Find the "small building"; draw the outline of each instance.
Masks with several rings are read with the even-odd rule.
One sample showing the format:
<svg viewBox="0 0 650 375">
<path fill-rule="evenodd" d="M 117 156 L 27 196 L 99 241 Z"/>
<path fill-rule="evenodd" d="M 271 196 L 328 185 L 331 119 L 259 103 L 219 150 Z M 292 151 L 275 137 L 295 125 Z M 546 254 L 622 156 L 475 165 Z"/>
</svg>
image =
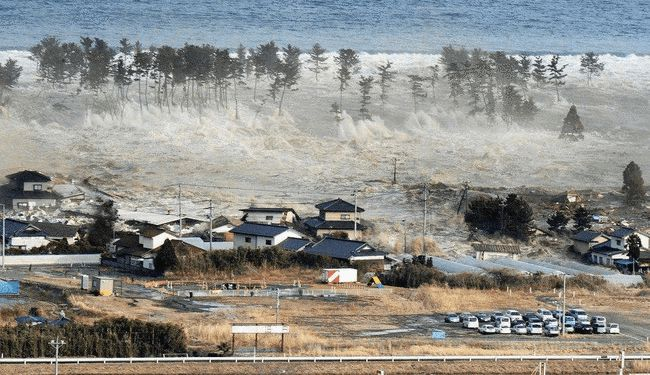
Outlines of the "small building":
<svg viewBox="0 0 650 375">
<path fill-rule="evenodd" d="M 102 296 L 109 296 L 113 295 L 114 291 L 114 279 L 110 278 L 98 276 L 93 276 L 92 281 L 92 292 Z"/>
<path fill-rule="evenodd" d="M 144 249 L 155 249 L 163 245 L 163 243 L 167 240 L 177 239 L 176 235 L 169 232 L 165 230 L 155 227 L 149 227 L 140 231 L 139 238 L 139 242 Z"/>
<path fill-rule="evenodd" d="M 299 220 L 299 217 L 293 209 L 284 207 L 279 208 L 265 207 L 251 207 L 241 210 L 245 215 L 240 219 L 244 222 L 265 224 L 284 225 L 289 225 L 293 224 Z"/>
<path fill-rule="evenodd" d="M 334 238 L 330 237 L 326 237 L 309 247 L 305 248 L 305 253 L 315 255 L 324 256 L 346 261 L 350 263 L 357 262 L 363 262 L 374 261 L 380 263 L 380 269 L 383 269 L 384 259 L 387 253 L 379 251 L 367 243 L 368 242 Z"/>
<path fill-rule="evenodd" d="M 248 223 L 244 223 L 230 231 L 234 234 L 234 248 L 260 248 L 277 245 L 289 238 L 302 238 L 301 233 L 285 226 Z"/>
<path fill-rule="evenodd" d="M 572 237 L 573 243 L 573 250 L 577 253 L 583 255 L 589 253 L 593 247 L 600 244 L 607 243 L 610 239 L 607 235 L 594 231 L 587 230 L 579 232 Z"/>
<path fill-rule="evenodd" d="M 609 246 L 609 243 L 603 243 L 593 247 L 590 253 L 590 259 L 592 263 L 600 265 L 615 267 L 615 262 L 619 260 L 628 259 L 627 251 L 613 248 Z"/>
<path fill-rule="evenodd" d="M 360 223 L 360 214 L 364 212 L 364 209 L 338 198 L 337 199 L 317 204 L 315 206 L 319 211 L 319 216 L 310 218 L 304 221 L 304 225 L 312 234 L 318 237 L 322 237 L 335 234 L 344 234 L 350 239 L 358 239 L 366 227 Z M 355 231 L 355 220 L 356 222 L 356 234 Z"/>
<path fill-rule="evenodd" d="M 616 230 L 608 236 L 611 238 L 609 246 L 615 249 L 626 250 L 627 240 L 631 235 L 636 234 L 640 238 L 641 242 L 641 247 L 645 249 L 650 248 L 650 235 L 629 227 L 621 227 Z"/>
<path fill-rule="evenodd" d="M 520 246 L 516 245 L 494 244 L 477 243 L 473 243 L 472 246 L 475 252 L 475 258 L 478 260 L 487 260 L 506 257 L 514 259 L 518 259 L 521 254 Z"/>
<path fill-rule="evenodd" d="M 37 207 L 43 207 L 56 206 L 60 197 L 52 191 L 53 184 L 51 178 L 39 172 L 35 171 L 25 170 L 5 176 L 10 181 L 3 193 L 10 200 L 14 210 L 30 210 Z"/>
<path fill-rule="evenodd" d="M 30 250 L 34 248 L 48 245 L 51 242 L 59 242 L 63 241 L 69 244 L 75 243 L 79 238 L 79 227 L 57 223 L 31 222 L 7 218 L 5 221 L 5 237 L 6 235 L 5 245 L 9 247 L 24 250 Z"/>
<path fill-rule="evenodd" d="M 351 268 L 330 268 L 328 269 L 323 269 L 321 276 L 321 282 L 330 284 L 349 283 L 356 283 L 358 279 L 358 273 L 357 269 Z"/>
</svg>

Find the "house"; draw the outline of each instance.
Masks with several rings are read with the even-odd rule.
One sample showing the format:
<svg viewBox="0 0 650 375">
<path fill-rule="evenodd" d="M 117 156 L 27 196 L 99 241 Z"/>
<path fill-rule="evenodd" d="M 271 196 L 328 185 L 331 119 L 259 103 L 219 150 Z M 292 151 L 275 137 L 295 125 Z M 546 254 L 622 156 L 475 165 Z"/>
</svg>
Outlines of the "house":
<svg viewBox="0 0 650 375">
<path fill-rule="evenodd" d="M 645 249 L 650 248 L 650 236 L 647 234 L 629 227 L 621 227 L 616 230 L 608 236 L 611 238 L 610 245 L 613 249 L 626 250 L 627 240 L 632 234 L 636 234 L 640 238 L 641 242 L 641 247 Z"/>
<path fill-rule="evenodd" d="M 350 262 L 369 261 L 375 261 L 381 264 L 382 270 L 384 259 L 387 253 L 377 250 L 366 242 L 363 241 L 349 240 L 330 237 L 326 237 L 309 247 L 305 248 L 304 252 L 309 254 L 329 257 Z"/>
<path fill-rule="evenodd" d="M 7 201 L 11 201 L 11 205 L 14 210 L 30 210 L 36 207 L 41 207 L 56 206 L 60 196 L 52 191 L 53 184 L 51 178 L 39 172 L 26 170 L 5 176 L 9 180 L 9 184 L 4 186 L 2 194 Z"/>
<path fill-rule="evenodd" d="M 5 221 L 5 234 L 6 238 L 5 243 L 8 247 L 26 250 L 30 250 L 37 247 L 45 246 L 54 241 L 64 241 L 71 245 L 79 239 L 79 227 L 57 223 L 31 222 L 7 218 Z"/>
<path fill-rule="evenodd" d="M 289 225 L 293 224 L 299 220 L 299 217 L 292 208 L 282 208 L 260 207 L 252 207 L 240 210 L 245 214 L 241 219 L 243 222 L 280 225 Z"/>
<path fill-rule="evenodd" d="M 234 234 L 229 231 L 233 230 L 236 226 L 241 224 L 241 221 L 237 220 L 232 220 L 224 216 L 218 216 L 212 220 L 212 233 L 213 237 L 219 238 L 225 241 L 234 242 Z"/>
<path fill-rule="evenodd" d="M 606 266 L 610 266 L 614 267 L 616 261 L 621 260 L 628 259 L 627 251 L 614 248 L 611 247 L 608 242 L 594 246 L 591 250 L 590 259 L 592 263 Z"/>
<path fill-rule="evenodd" d="M 278 244 L 278 247 L 282 248 L 282 249 L 295 252 L 304 250 L 308 245 L 314 244 L 310 240 L 301 238 L 292 238 L 290 237 Z"/>
<path fill-rule="evenodd" d="M 233 250 L 233 241 L 212 241 L 211 244 L 209 240 L 204 242 L 204 239 L 200 237 L 181 237 L 179 241 L 205 251 L 212 250 Z"/>
<path fill-rule="evenodd" d="M 588 253 L 593 247 L 600 244 L 607 243 L 610 239 L 607 235 L 594 231 L 587 230 L 579 232 L 572 237 L 573 243 L 573 250 L 579 254 L 583 255 Z"/>
<path fill-rule="evenodd" d="M 520 247 L 516 245 L 493 244 L 477 243 L 473 243 L 472 246 L 475 252 L 475 258 L 478 260 L 487 260 L 506 257 L 514 259 L 518 259 L 521 253 Z"/>
<path fill-rule="evenodd" d="M 158 248 L 163 245 L 166 240 L 177 239 L 176 235 L 173 234 L 165 230 L 155 227 L 149 227 L 140 231 L 139 238 L 139 244 L 145 249 L 154 249 Z"/>
<path fill-rule="evenodd" d="M 285 226 L 248 223 L 244 223 L 230 231 L 234 234 L 234 248 L 261 248 L 269 246 L 276 246 L 288 238 L 302 238 L 302 234 Z"/>
<path fill-rule="evenodd" d="M 318 237 L 322 237 L 336 233 L 346 234 L 347 238 L 356 239 L 360 238 L 360 233 L 366 229 L 360 222 L 360 213 L 364 213 L 364 209 L 339 198 L 337 199 L 321 203 L 315 206 L 319 211 L 319 216 L 310 218 L 304 221 L 304 225 L 312 234 Z"/>
</svg>

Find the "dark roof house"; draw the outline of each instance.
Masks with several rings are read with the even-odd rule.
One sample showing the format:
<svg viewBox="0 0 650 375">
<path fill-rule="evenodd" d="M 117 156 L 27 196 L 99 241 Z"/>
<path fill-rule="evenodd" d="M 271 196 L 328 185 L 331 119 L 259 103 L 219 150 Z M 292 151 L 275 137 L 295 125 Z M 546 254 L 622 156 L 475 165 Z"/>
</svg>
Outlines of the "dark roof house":
<svg viewBox="0 0 650 375">
<path fill-rule="evenodd" d="M 276 225 L 259 224 L 253 223 L 244 223 L 239 226 L 231 230 L 231 232 L 236 234 L 251 235 L 265 237 L 274 237 L 290 229 L 286 226 Z"/>
<path fill-rule="evenodd" d="M 337 199 L 325 202 L 315 205 L 315 207 L 321 211 L 326 212 L 355 212 L 355 205 L 338 198 Z M 364 209 L 358 206 L 356 208 L 356 212 L 360 213 L 364 212 Z"/>
<path fill-rule="evenodd" d="M 278 247 L 290 251 L 299 251 L 303 250 L 312 243 L 309 239 L 295 238 L 288 238 L 279 244 L 278 243 Z"/>
<path fill-rule="evenodd" d="M 571 237 L 574 241 L 577 241 L 589 243 L 598 237 L 602 235 L 600 232 L 593 231 L 589 230 L 585 230 L 577 233 Z"/>
<path fill-rule="evenodd" d="M 305 252 L 310 254 L 330 257 L 343 260 L 352 261 L 383 260 L 387 253 L 377 250 L 366 242 L 334 238 L 330 237 L 325 237 L 320 241 L 309 247 L 305 248 Z"/>
<path fill-rule="evenodd" d="M 24 170 L 23 171 L 8 175 L 5 177 L 8 179 L 22 185 L 25 182 L 50 182 L 51 178 L 37 171 Z"/>
</svg>

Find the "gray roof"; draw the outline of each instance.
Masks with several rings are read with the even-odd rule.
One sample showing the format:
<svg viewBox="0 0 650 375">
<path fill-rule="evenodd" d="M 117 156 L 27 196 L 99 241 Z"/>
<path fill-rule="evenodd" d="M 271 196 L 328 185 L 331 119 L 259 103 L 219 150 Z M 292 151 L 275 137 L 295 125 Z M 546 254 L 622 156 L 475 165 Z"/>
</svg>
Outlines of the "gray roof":
<svg viewBox="0 0 650 375">
<path fill-rule="evenodd" d="M 323 229 L 346 230 L 354 230 L 354 221 L 330 221 L 324 220 L 318 217 L 307 219 L 304 223 L 305 226 L 313 230 Z M 367 228 L 363 225 L 357 222 L 357 230 L 363 230 Z"/>
<path fill-rule="evenodd" d="M 595 246 L 591 249 L 591 253 L 592 252 L 605 255 L 609 255 L 609 256 L 623 253 L 627 252 L 624 250 L 616 249 L 609 246 L 607 241 L 606 243 L 600 244 Z"/>
<path fill-rule="evenodd" d="M 635 230 L 635 229 L 627 227 L 623 227 L 619 228 L 610 235 L 613 237 L 622 238 L 630 235 L 638 231 Z"/>
<path fill-rule="evenodd" d="M 50 182 L 51 178 L 37 171 L 24 170 L 23 171 L 5 176 L 10 180 L 16 181 L 20 183 L 29 182 Z"/>
<path fill-rule="evenodd" d="M 294 251 L 299 251 L 304 249 L 304 248 L 312 243 L 311 241 L 307 239 L 292 238 L 288 238 L 281 243 L 277 245 L 285 250 Z"/>
<path fill-rule="evenodd" d="M 285 212 L 290 211 L 295 213 L 294 209 L 292 208 L 280 207 L 275 208 L 271 207 L 251 207 L 244 209 L 240 209 L 240 211 L 247 212 Z"/>
<path fill-rule="evenodd" d="M 520 254 L 521 252 L 520 247 L 517 245 L 492 244 L 479 243 L 475 243 L 471 245 L 476 251 L 485 252 L 501 253 L 514 254 Z"/>
<path fill-rule="evenodd" d="M 581 242 L 587 242 L 587 243 L 592 241 L 596 238 L 604 234 L 595 231 L 585 230 L 587 231 L 582 231 L 575 234 L 572 238 L 573 240 Z"/>
<path fill-rule="evenodd" d="M 30 224 L 38 228 L 44 232 L 47 237 L 58 238 L 72 238 L 77 234 L 79 230 L 78 226 L 69 225 L 58 223 L 36 222 L 30 222 Z"/>
<path fill-rule="evenodd" d="M 354 204 L 345 201 L 339 198 L 325 202 L 315 205 L 320 211 L 329 212 L 354 212 L 355 210 Z M 364 209 L 358 206 L 356 207 L 357 212 L 364 212 Z"/>
<path fill-rule="evenodd" d="M 330 257 L 340 259 L 349 260 L 354 257 L 375 256 L 385 256 L 387 253 L 377 250 L 365 242 L 359 241 L 340 239 L 330 237 L 326 237 L 310 247 L 305 248 L 305 252 L 310 254 Z"/>
<path fill-rule="evenodd" d="M 13 237 L 39 237 L 62 238 L 70 238 L 75 236 L 80 228 L 74 226 L 57 223 L 35 222 L 30 222 L 7 218 L 5 221 L 5 232 L 8 238 Z"/>
<path fill-rule="evenodd" d="M 231 232 L 237 234 L 243 234 L 266 237 L 274 237 L 290 229 L 285 226 L 275 225 L 271 225 L 251 223 L 245 223 L 233 229 L 232 228 Z"/>
</svg>

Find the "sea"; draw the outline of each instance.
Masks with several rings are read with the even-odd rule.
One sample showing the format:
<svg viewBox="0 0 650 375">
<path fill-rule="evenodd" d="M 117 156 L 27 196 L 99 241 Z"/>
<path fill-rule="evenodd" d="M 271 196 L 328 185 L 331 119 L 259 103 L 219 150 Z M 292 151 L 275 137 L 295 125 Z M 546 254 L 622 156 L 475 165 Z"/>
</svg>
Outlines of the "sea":
<svg viewBox="0 0 650 375">
<path fill-rule="evenodd" d="M 207 43 L 222 47 L 234 48 L 240 44 L 250 47 L 272 40 L 284 45 L 290 43 L 305 49 L 318 42 L 327 49 L 351 48 L 370 53 L 439 53 L 442 47 L 449 44 L 471 48 L 478 47 L 489 50 L 502 50 L 512 53 L 549 54 L 578 54 L 587 51 L 617 55 L 650 54 L 650 0 L 561 0 L 547 1 L 501 0 L 406 0 L 399 1 L 321 0 L 81 0 L 0 0 L 0 50 L 26 50 L 47 35 L 54 35 L 65 41 L 78 41 L 81 36 L 100 37 L 115 45 L 121 37 L 140 41 L 145 46 L 166 44 L 177 47 L 187 43 Z"/>
</svg>

